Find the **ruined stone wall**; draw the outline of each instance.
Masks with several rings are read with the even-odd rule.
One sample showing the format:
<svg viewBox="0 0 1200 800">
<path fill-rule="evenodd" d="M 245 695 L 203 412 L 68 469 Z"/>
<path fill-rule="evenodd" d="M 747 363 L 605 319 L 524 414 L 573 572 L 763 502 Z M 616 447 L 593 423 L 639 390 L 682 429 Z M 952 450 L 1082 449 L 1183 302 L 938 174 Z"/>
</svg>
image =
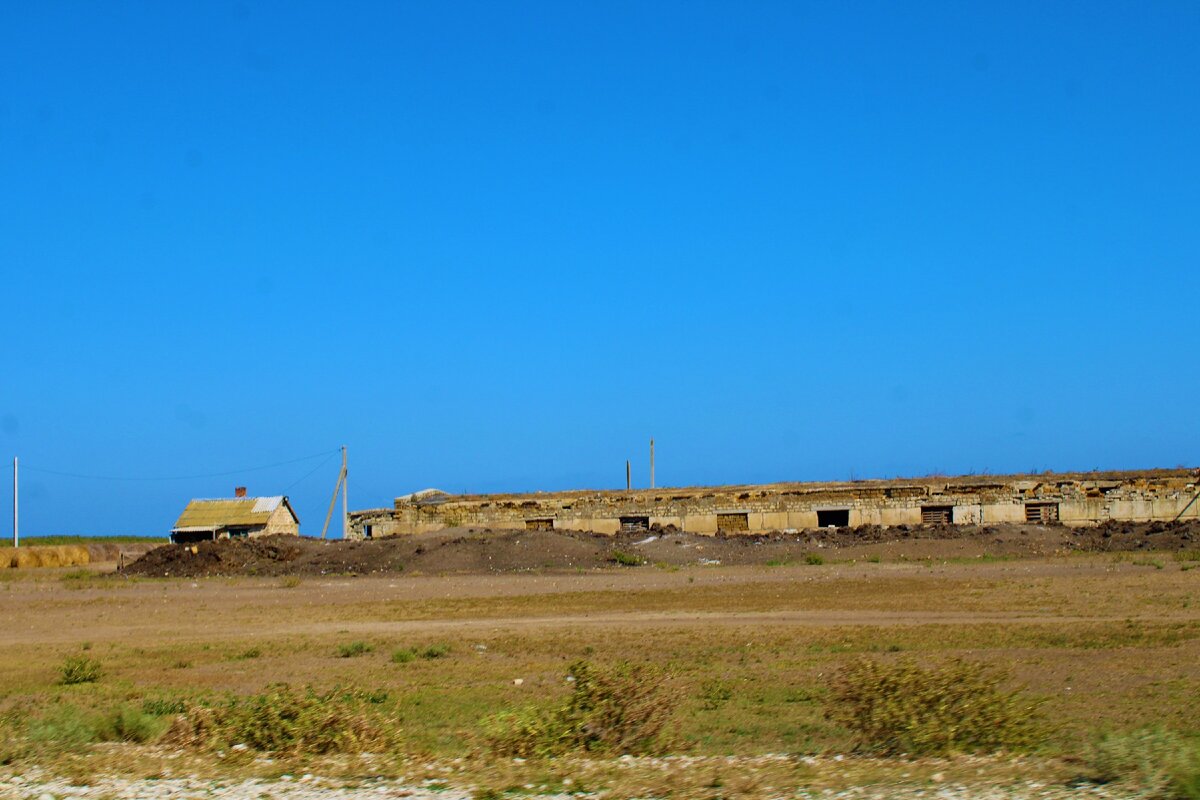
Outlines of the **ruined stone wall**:
<svg viewBox="0 0 1200 800">
<path fill-rule="evenodd" d="M 749 532 L 814 528 L 826 525 L 913 525 L 928 521 L 968 524 L 1057 520 L 1067 524 L 1095 524 L 1109 519 L 1140 520 L 1169 520 L 1180 514 L 1196 492 L 1197 472 L 1180 470 L 1145 473 L 1120 473 L 876 481 L 650 490 L 541 493 L 522 495 L 478 495 L 456 496 L 436 493 L 397 499 L 394 508 L 352 513 L 349 534 L 360 539 L 369 523 L 374 537 L 418 533 L 453 527 L 584 529 L 611 535 L 626 527 L 669 525 L 694 533 Z M 1186 517 L 1200 516 L 1199 501 L 1187 509 Z"/>
</svg>

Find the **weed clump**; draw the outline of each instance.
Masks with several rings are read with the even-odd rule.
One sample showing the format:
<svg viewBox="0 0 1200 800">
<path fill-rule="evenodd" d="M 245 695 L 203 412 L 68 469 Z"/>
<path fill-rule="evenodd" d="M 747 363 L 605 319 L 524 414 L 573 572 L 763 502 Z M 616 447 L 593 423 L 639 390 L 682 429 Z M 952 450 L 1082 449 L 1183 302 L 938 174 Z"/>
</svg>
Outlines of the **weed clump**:
<svg viewBox="0 0 1200 800">
<path fill-rule="evenodd" d="M 681 693 L 673 686 L 669 675 L 657 667 L 624 663 L 608 668 L 598 667 L 586 661 L 577 661 L 569 667 L 568 678 L 573 690 L 564 703 L 551 709 L 528 708 L 500 713 L 483 721 L 483 739 L 495 754 L 519 757 L 552 757 L 574 752 L 608 754 L 659 754 L 669 749 L 672 743 L 664 733 L 677 708 Z"/>
<path fill-rule="evenodd" d="M 391 744 L 393 737 L 389 728 L 381 723 L 377 714 L 368 713 L 363 707 L 374 702 L 373 696 L 336 689 L 320 694 L 310 688 L 299 692 L 285 684 L 277 684 L 258 694 L 231 699 L 218 705 L 192 705 L 178 718 L 165 737 L 170 744 L 220 750 L 240 743 L 256 751 L 296 755 L 377 752 Z"/>
<path fill-rule="evenodd" d="M 148 743 L 158 738 L 167 726 L 165 721 L 135 706 L 123 705 L 106 712 L 89 712 L 72 705 L 57 707 L 50 713 L 32 722 L 29 729 L 30 739 L 35 742 L 73 749 L 99 742 L 119 742 Z"/>
<path fill-rule="evenodd" d="M 450 645 L 443 643 L 435 643 L 422 648 L 414 647 L 405 647 L 396 649 L 392 654 L 391 659 L 393 663 L 401 664 L 412 662 L 418 658 L 433 660 L 448 657 L 451 651 Z"/>
<path fill-rule="evenodd" d="M 130 705 L 125 705 L 116 709 L 100 721 L 99 736 L 102 741 L 118 741 L 138 743 L 145 743 L 153 741 L 161 735 L 166 727 L 166 722 L 159 717 L 147 712 L 143 709 Z"/>
<path fill-rule="evenodd" d="M 366 654 L 373 650 L 373 646 L 363 641 L 357 641 L 341 645 L 336 649 L 336 656 L 340 658 L 351 658 Z"/>
<path fill-rule="evenodd" d="M 940 755 L 958 752 L 989 752 L 1026 749 L 1037 744 L 1044 733 L 1037 719 L 1038 703 L 1025 697 L 1020 691 L 1005 691 L 999 687 L 1004 675 L 984 664 L 955 660 L 927 670 L 908 660 L 896 664 L 863 659 L 848 666 L 836 678 L 826 705 L 826 717 L 847 727 L 855 736 L 858 750 L 884 755 Z"/>
<path fill-rule="evenodd" d="M 645 563 L 645 559 L 640 555 L 619 550 L 613 550 L 610 554 L 607 560 L 612 563 L 622 566 L 639 566 Z"/>
<path fill-rule="evenodd" d="M 427 646 L 420 651 L 420 656 L 424 659 L 430 660 L 443 658 L 448 656 L 451 650 L 450 645 L 443 643 L 438 643 Z"/>
<path fill-rule="evenodd" d="M 73 685 L 96 682 L 101 678 L 103 671 L 99 661 L 84 655 L 73 655 L 66 658 L 60 668 L 60 675 L 59 684 L 64 685 Z"/>
<path fill-rule="evenodd" d="M 1094 743 L 1088 758 L 1089 778 L 1097 782 L 1118 784 L 1149 800 L 1197 800 L 1200 796 L 1200 744 L 1160 728 L 1148 728 L 1126 733 L 1107 734 Z"/>
</svg>

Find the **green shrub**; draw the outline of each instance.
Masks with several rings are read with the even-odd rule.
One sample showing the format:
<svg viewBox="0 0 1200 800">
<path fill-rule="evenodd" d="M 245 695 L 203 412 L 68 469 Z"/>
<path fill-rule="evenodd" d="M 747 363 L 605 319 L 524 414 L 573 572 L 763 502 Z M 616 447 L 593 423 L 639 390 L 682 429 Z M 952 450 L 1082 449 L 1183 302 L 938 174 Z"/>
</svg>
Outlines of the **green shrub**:
<svg viewBox="0 0 1200 800">
<path fill-rule="evenodd" d="M 1105 735 L 1092 745 L 1088 760 L 1089 777 L 1098 782 L 1120 784 L 1140 797 L 1156 800 L 1200 800 L 1200 744 L 1160 728 L 1149 728 L 1126 733 Z"/>
<path fill-rule="evenodd" d="M 622 566 L 638 566 L 645 563 L 645 559 L 640 555 L 619 550 L 613 550 L 610 554 L 607 560 L 611 563 L 615 563 Z"/>
<path fill-rule="evenodd" d="M 68 748 L 79 748 L 100 740 L 95 720 L 76 706 L 70 705 L 57 706 L 44 716 L 34 719 L 29 726 L 29 738 L 35 742 L 58 745 Z"/>
<path fill-rule="evenodd" d="M 805 563 L 809 565 L 820 565 L 824 564 L 824 560 L 821 555 L 814 553 L 807 553 L 804 558 Z"/>
<path fill-rule="evenodd" d="M 73 685 L 97 682 L 102 675 L 103 671 L 99 661 L 84 655 L 73 655 L 66 658 L 60 668 L 60 677 L 59 684 L 64 685 Z"/>
<path fill-rule="evenodd" d="M 416 659 L 418 654 L 415 648 L 409 647 L 395 649 L 391 656 L 391 662 L 399 664 L 408 663 Z"/>
<path fill-rule="evenodd" d="M 680 697 L 668 674 L 655 667 L 622 663 L 610 668 L 597 667 L 586 661 L 577 661 L 569 669 L 568 680 L 573 684 L 571 693 L 563 704 L 547 710 L 533 707 L 503 712 L 483 721 L 483 737 L 492 751 L 500 755 L 523 757 L 560 755 L 572 752 L 586 752 L 606 754 L 657 754 L 665 751 L 672 744 L 664 732 L 672 718 Z"/>
<path fill-rule="evenodd" d="M 233 660 L 251 660 L 259 658 L 262 654 L 261 648 L 256 647 L 252 647 L 233 656 Z"/>
<path fill-rule="evenodd" d="M 356 641 L 338 646 L 336 652 L 336 656 L 340 658 L 347 658 L 356 657 L 371 652 L 374 646 L 362 641 Z"/>
<path fill-rule="evenodd" d="M 883 755 L 938 755 L 957 752 L 988 752 L 1029 748 L 1038 742 L 1043 733 L 1037 719 L 1037 702 L 1025 698 L 1020 691 L 1006 691 L 1000 688 L 1004 675 L 983 664 L 955 660 L 933 668 L 923 668 L 908 660 L 897 663 L 861 660 L 848 666 L 835 679 L 826 706 L 826 717 L 844 725 L 855 735 L 857 749 Z"/>
<path fill-rule="evenodd" d="M 167 740 L 174 745 L 222 749 L 240 743 L 256 751 L 298 755 L 341 753 L 379 752 L 392 744 L 394 734 L 380 718 L 378 712 L 368 713 L 365 709 L 375 695 L 335 689 L 320 695 L 310 688 L 302 692 L 294 690 L 285 684 L 277 684 L 258 694 L 232 699 L 217 705 L 192 705 L 168 732 Z"/>
<path fill-rule="evenodd" d="M 187 709 L 187 704 L 183 699 L 177 698 L 145 698 L 142 704 L 142 711 L 147 714 L 159 717 L 176 715 L 184 713 Z"/>
<path fill-rule="evenodd" d="M 451 650 L 450 645 L 443 643 L 436 643 L 428 646 L 421 650 L 420 655 L 423 659 L 432 660 L 447 657 Z"/>
<path fill-rule="evenodd" d="M 160 735 L 166 726 L 166 722 L 134 706 L 124 705 L 109 712 L 89 712 L 72 705 L 64 705 L 54 709 L 48 714 L 31 722 L 29 729 L 29 738 L 36 742 L 52 744 L 71 749 L 75 749 L 101 741 L 145 743 L 152 741 Z"/>
<path fill-rule="evenodd" d="M 126 705 L 116 709 L 98 722 L 97 729 L 98 736 L 101 741 L 118 741 L 138 743 L 146 743 L 154 740 L 161 734 L 166 726 L 165 721 L 134 706 Z"/>
</svg>

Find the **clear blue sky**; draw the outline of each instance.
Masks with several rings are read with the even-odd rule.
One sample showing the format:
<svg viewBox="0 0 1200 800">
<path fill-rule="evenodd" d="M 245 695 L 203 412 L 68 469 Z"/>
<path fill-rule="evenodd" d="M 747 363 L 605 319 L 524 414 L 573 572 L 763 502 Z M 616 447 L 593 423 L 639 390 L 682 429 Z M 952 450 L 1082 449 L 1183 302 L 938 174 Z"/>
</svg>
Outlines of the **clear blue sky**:
<svg viewBox="0 0 1200 800">
<path fill-rule="evenodd" d="M 318 534 L 337 466 L 318 459 L 242 475 L 182 480 L 98 481 L 35 470 L 127 477 L 208 475 L 350 447 L 352 508 L 388 505 L 395 495 L 433 485 L 453 492 L 623 486 L 625 458 L 645 484 L 647 439 L 657 438 L 660 485 L 1044 469 L 1131 468 L 1199 463 L 1200 49 L 1200 4 L 1176 3 L 616 3 L 64 3 L 11 0 L 0 5 L 0 453 L 22 456 L 23 533 L 165 533 L 188 497 L 228 495 L 236 482 L 259 494 L 290 493 L 308 534 Z M 3 479 L 0 506 L 6 520 L 11 486 Z"/>
</svg>

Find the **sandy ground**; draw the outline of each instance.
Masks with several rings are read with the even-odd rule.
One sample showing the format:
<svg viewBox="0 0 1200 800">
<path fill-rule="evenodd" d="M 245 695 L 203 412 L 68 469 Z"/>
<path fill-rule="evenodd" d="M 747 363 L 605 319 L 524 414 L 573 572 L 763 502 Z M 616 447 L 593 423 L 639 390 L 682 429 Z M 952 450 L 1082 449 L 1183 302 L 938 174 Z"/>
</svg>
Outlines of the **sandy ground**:
<svg viewBox="0 0 1200 800">
<path fill-rule="evenodd" d="M 275 638 L 302 635 L 373 633 L 395 635 L 477 631 L 537 631 L 634 628 L 787 627 L 1074 624 L 1148 619 L 1157 624 L 1200 621 L 1200 604 L 1186 602 L 1189 595 L 1200 591 L 1200 570 L 1184 571 L 1169 561 L 1170 570 L 1105 556 L 1079 556 L 976 563 L 908 564 L 866 563 L 769 567 L 612 568 L 579 573 L 517 574 L 509 573 L 358 577 L 332 576 L 304 580 L 296 589 L 285 589 L 279 579 L 233 578 L 151 581 L 114 575 L 66 592 L 57 581 L 13 581 L 0 596 L 5 633 L 0 652 L 22 646 L 114 642 L 125 645 Z M 1123 590 L 1145 583 L 1155 585 L 1155 597 L 1180 596 L 1183 602 L 1131 603 Z"/>
</svg>

